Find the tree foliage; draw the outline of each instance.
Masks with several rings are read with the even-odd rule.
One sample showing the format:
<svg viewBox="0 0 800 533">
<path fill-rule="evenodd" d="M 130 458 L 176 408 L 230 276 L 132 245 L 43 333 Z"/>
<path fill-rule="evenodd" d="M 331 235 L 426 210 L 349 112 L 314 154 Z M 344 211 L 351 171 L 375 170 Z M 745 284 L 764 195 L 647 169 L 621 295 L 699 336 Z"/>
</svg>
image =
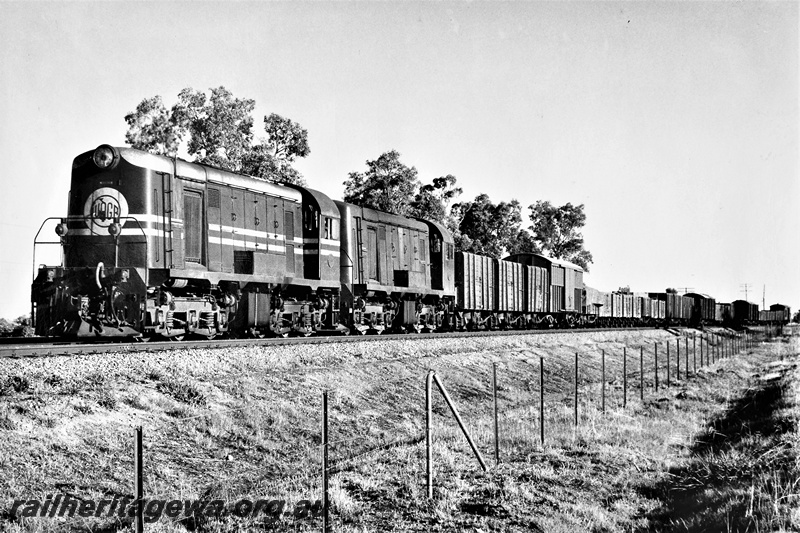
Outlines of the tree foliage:
<svg viewBox="0 0 800 533">
<path fill-rule="evenodd" d="M 180 135 L 188 134 L 188 151 L 197 163 L 210 165 L 236 172 L 242 172 L 242 159 L 250 151 L 253 135 L 252 131 L 253 121 L 251 114 L 255 107 L 255 100 L 235 98 L 225 87 L 211 88 L 211 95 L 208 99 L 204 93 L 190 88 L 183 89 L 178 96 L 178 102 L 173 108 L 173 116 Z"/>
<path fill-rule="evenodd" d="M 457 180 L 455 176 L 448 174 L 448 175 L 434 179 L 431 184 L 422 185 L 417 192 L 411 205 L 411 211 L 413 216 L 438 222 L 447 226 L 448 220 L 448 209 L 451 202 L 463 192 L 461 188 L 456 186 Z"/>
<path fill-rule="evenodd" d="M 375 160 L 366 160 L 367 171 L 363 173 L 359 172 L 350 172 L 345 183 L 344 201 L 358 205 L 403 216 L 411 216 L 411 205 L 420 184 L 416 168 L 407 166 L 400 161 L 400 155 L 395 149 L 382 154 Z"/>
<path fill-rule="evenodd" d="M 11 321 L 4 318 L 0 318 L 0 337 L 30 337 L 34 335 L 34 331 L 31 326 L 30 315 L 23 315 Z"/>
<path fill-rule="evenodd" d="M 454 237 L 457 250 L 481 254 L 499 258 L 504 254 L 537 251 L 530 236 L 522 227 L 521 207 L 518 201 L 493 203 L 486 194 L 480 194 L 473 201 L 455 204 L 452 209 L 454 221 Z"/>
<path fill-rule="evenodd" d="M 568 203 L 560 207 L 553 206 L 549 201 L 538 201 L 529 207 L 531 211 L 530 218 L 532 225 L 530 229 L 533 234 L 533 240 L 540 248 L 542 252 L 554 258 L 567 260 L 580 266 L 588 271 L 588 264 L 592 262 L 592 256 L 590 252 L 584 249 L 584 240 L 580 230 L 585 225 L 586 217 L 583 204 L 576 206 Z"/>
<path fill-rule="evenodd" d="M 195 162 L 214 166 L 227 170 L 249 174 L 255 177 L 290 183 L 303 183 L 303 177 L 290 165 L 299 157 L 306 157 L 310 152 L 306 130 L 289 119 L 273 113 L 264 117 L 266 138 L 254 140 L 252 113 L 255 107 L 255 100 L 236 98 L 223 86 L 210 89 L 210 95 L 187 87 L 179 93 L 177 103 L 168 111 L 159 95 L 144 99 L 133 111 L 124 117 L 128 127 L 126 142 L 135 148 L 161 155 L 175 156 L 185 139 L 185 149 Z"/>
</svg>

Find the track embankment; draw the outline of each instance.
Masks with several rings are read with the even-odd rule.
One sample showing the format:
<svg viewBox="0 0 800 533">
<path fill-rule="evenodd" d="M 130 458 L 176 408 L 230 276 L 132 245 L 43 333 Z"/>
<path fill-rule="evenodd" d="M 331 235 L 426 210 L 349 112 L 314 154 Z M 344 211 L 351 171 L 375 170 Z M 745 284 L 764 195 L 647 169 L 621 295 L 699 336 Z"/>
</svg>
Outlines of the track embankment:
<svg viewBox="0 0 800 533">
<path fill-rule="evenodd" d="M 749 385 L 752 373 L 776 357 L 778 344 L 789 355 L 788 343 L 758 344 L 727 359 L 717 360 L 719 336 L 692 337 L 693 331 L 646 330 L 524 336 L 379 340 L 370 343 L 235 347 L 0 360 L 0 495 L 0 520 L 5 528 L 23 531 L 68 531 L 79 527 L 112 530 L 130 527 L 131 517 L 102 512 L 90 517 L 26 517 L 12 502 L 60 493 L 87 500 L 120 498 L 132 492 L 132 427 L 143 425 L 145 497 L 152 500 L 219 499 L 227 506 L 216 518 L 157 517 L 147 528 L 153 531 L 185 531 L 187 526 L 216 531 L 255 527 L 264 517 L 236 517 L 233 501 L 263 499 L 285 500 L 289 505 L 321 499 L 321 391 L 330 390 L 331 512 L 336 531 L 391 530 L 444 531 L 482 530 L 625 531 L 668 522 L 672 509 L 664 481 L 692 455 L 697 435 L 705 434 L 709 421 L 725 412 Z M 433 445 L 434 498 L 429 502 L 425 490 L 425 375 L 433 369 L 448 390 L 490 468 L 483 473 L 440 395 L 434 398 Z M 497 365 L 500 465 L 494 465 L 492 366 Z M 285 516 L 271 527 L 289 531 L 319 530 L 320 519 Z M 538 419 L 540 363 L 544 363 L 545 446 L 541 446 Z M 579 353 L 578 426 L 574 427 L 574 353 Z M 666 388 L 666 345 L 670 345 L 670 387 Z M 601 412 L 603 363 L 605 359 L 605 412 Z"/>
</svg>

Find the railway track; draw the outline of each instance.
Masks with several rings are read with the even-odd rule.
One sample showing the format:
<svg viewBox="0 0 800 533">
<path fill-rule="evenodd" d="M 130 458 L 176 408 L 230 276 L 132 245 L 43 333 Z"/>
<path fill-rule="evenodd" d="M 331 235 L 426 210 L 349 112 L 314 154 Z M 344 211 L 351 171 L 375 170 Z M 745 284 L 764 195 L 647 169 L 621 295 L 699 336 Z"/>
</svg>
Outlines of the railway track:
<svg viewBox="0 0 800 533">
<path fill-rule="evenodd" d="M 131 353 L 188 349 L 218 349 L 249 346 L 277 346 L 297 344 L 325 344 L 369 342 L 400 339 L 414 342 L 439 338 L 496 337 L 515 335 L 548 335 L 562 333 L 585 333 L 607 331 L 634 331 L 653 330 L 651 326 L 636 328 L 608 328 L 521 330 L 454 332 L 419 334 L 399 334 L 297 337 L 256 339 L 227 339 L 148 342 L 125 342 L 103 343 L 56 341 L 48 338 L 14 339 L 3 339 L 0 343 L 0 358 L 17 358 L 52 357 L 110 353 L 115 352 Z"/>
</svg>

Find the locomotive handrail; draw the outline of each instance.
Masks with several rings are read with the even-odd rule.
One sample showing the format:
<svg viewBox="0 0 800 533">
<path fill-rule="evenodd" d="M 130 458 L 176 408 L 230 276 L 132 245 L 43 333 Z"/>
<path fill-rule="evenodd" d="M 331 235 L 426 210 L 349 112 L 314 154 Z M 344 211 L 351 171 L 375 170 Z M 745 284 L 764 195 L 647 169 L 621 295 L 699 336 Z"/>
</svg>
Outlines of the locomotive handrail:
<svg viewBox="0 0 800 533">
<path fill-rule="evenodd" d="M 52 220 L 67 221 L 84 221 L 91 220 L 93 217 L 82 215 L 70 215 L 62 217 L 48 217 L 44 219 L 37 232 L 34 238 L 33 247 L 33 264 L 32 272 L 33 280 L 35 280 L 37 274 L 36 265 L 36 249 L 37 245 L 59 245 L 63 244 L 63 237 L 57 241 L 40 241 L 38 240 L 42 230 L 47 222 Z M 131 242 L 128 244 L 144 245 L 144 282 L 146 286 L 149 281 L 149 253 L 147 236 L 141 222 L 135 216 L 126 216 L 124 217 L 116 217 L 114 221 L 134 222 L 144 240 Z M 119 246 L 118 241 L 119 235 L 115 236 L 108 234 L 114 238 L 115 250 Z M 64 259 L 62 249 L 61 263 L 63 267 Z M 117 262 L 115 259 L 115 268 L 118 268 Z"/>
</svg>

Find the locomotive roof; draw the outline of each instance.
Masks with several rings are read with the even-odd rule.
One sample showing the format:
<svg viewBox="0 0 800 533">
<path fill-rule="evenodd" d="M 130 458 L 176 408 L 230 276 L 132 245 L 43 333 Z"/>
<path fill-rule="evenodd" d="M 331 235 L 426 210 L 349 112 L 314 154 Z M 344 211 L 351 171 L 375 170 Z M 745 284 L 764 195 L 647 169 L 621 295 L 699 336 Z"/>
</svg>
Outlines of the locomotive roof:
<svg viewBox="0 0 800 533">
<path fill-rule="evenodd" d="M 360 212 L 363 219 L 368 221 L 377 222 L 424 231 L 428 229 L 425 224 L 417 220 L 376 210 L 336 200 L 334 204 L 346 206 L 353 214 Z"/>
<path fill-rule="evenodd" d="M 321 192 L 310 188 L 292 184 L 287 184 L 286 186 L 297 190 L 313 199 L 319 208 L 322 215 L 337 219 L 340 219 L 340 214 L 333 200 L 331 200 L 328 196 Z"/>
<path fill-rule="evenodd" d="M 219 183 L 234 187 L 248 189 L 269 195 L 291 200 L 301 202 L 301 193 L 297 190 L 283 185 L 242 174 L 238 174 L 213 167 L 185 161 L 181 159 L 152 154 L 139 150 L 127 147 L 116 147 L 120 157 L 134 165 L 172 174 L 174 172 L 179 176 L 202 182 Z"/>
<path fill-rule="evenodd" d="M 453 243 L 452 233 L 444 226 L 438 222 L 432 221 L 427 219 L 417 218 L 418 221 L 425 223 L 434 227 L 442 236 L 445 243 Z"/>
</svg>

